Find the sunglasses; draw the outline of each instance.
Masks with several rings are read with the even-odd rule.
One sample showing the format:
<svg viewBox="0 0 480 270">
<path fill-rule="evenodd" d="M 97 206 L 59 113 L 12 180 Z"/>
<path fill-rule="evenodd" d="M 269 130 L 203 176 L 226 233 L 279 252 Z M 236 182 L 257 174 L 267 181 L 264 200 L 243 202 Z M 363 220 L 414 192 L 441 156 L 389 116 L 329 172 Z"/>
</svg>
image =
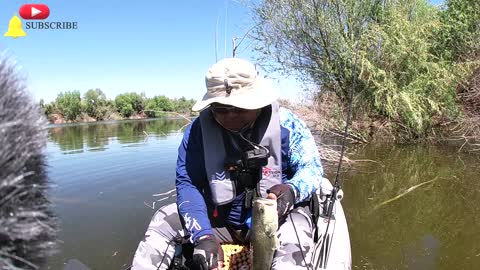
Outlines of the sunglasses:
<svg viewBox="0 0 480 270">
<path fill-rule="evenodd" d="M 221 105 L 211 105 L 211 108 L 214 113 L 219 114 L 223 114 L 232 113 L 239 114 L 244 113 L 249 111 L 249 110 L 231 106 Z"/>
</svg>

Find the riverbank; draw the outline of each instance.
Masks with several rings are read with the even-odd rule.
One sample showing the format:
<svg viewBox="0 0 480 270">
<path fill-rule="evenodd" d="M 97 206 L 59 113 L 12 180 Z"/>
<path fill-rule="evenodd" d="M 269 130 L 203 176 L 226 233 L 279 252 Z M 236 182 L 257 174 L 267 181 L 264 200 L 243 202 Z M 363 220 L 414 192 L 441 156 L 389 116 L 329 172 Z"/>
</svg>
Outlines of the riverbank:
<svg viewBox="0 0 480 270">
<path fill-rule="evenodd" d="M 405 144 L 420 143 L 440 143 L 458 145 L 459 149 L 474 152 L 480 152 L 480 115 L 477 114 L 476 107 L 472 105 L 472 91 L 470 91 L 468 107 L 466 107 L 460 117 L 453 119 L 435 119 L 436 125 L 432 127 L 428 133 L 421 137 L 412 135 L 408 130 L 402 126 L 401 122 L 394 119 L 388 119 L 380 115 L 369 112 L 364 108 L 357 108 L 354 112 L 347 139 L 350 144 L 364 144 L 376 142 L 385 142 Z M 294 103 L 284 99 L 279 100 L 281 105 L 293 111 L 303 119 L 316 137 L 317 143 L 321 147 L 322 159 L 326 162 L 339 162 L 341 140 L 335 145 L 326 145 L 321 138 L 343 139 L 347 109 L 334 94 L 324 94 L 313 99 L 306 99 L 302 102 Z M 139 113 L 134 113 L 128 117 L 123 117 L 117 112 L 110 111 L 100 120 L 89 116 L 85 113 L 81 113 L 75 120 L 66 120 L 61 114 L 55 113 L 48 116 L 50 124 L 57 125 L 82 123 L 105 122 L 125 120 L 136 120 L 162 118 L 177 119 L 183 118 L 189 121 L 197 115 L 193 113 L 184 113 L 157 111 L 153 114 L 143 111 Z M 352 162 L 345 158 L 345 162 Z"/>
<path fill-rule="evenodd" d="M 127 117 L 123 117 L 117 112 L 111 112 L 101 119 L 96 119 L 87 115 L 87 114 L 83 113 L 74 120 L 67 120 L 60 114 L 56 113 L 48 115 L 47 118 L 50 124 L 55 125 L 68 124 L 83 123 L 104 122 L 126 120 L 140 120 L 144 119 L 168 117 L 171 118 L 183 118 L 189 121 L 193 114 L 187 114 L 175 112 L 162 112 L 157 114 L 153 117 L 148 115 L 144 112 L 136 114 L 132 114 L 131 116 Z"/>
<path fill-rule="evenodd" d="M 462 110 L 458 117 L 454 119 L 434 119 L 435 123 L 428 132 L 419 136 L 414 135 L 396 119 L 389 119 L 383 116 L 370 112 L 365 108 L 355 108 L 347 135 L 347 139 L 350 144 L 363 144 L 379 142 L 383 143 L 408 144 L 428 143 L 432 144 L 446 144 L 458 146 L 459 151 L 476 152 L 480 152 L 480 112 L 471 109 L 473 108 L 480 108 L 480 106 L 475 107 L 470 105 L 470 107 L 460 106 Z M 347 117 L 347 108 L 332 94 L 325 94 L 312 101 L 306 101 L 296 104 L 292 103 L 287 100 L 280 100 L 281 105 L 286 107 L 293 111 L 303 119 L 315 135 L 319 138 L 327 137 L 330 138 L 343 138 L 344 131 Z M 319 144 L 321 139 L 317 139 Z"/>
</svg>

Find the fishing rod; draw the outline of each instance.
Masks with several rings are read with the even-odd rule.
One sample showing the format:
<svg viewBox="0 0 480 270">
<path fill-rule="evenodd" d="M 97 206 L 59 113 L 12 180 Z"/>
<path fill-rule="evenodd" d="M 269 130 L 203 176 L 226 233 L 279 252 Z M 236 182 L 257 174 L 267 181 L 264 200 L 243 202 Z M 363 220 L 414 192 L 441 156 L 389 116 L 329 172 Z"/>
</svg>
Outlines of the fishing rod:
<svg viewBox="0 0 480 270">
<path fill-rule="evenodd" d="M 355 47 L 355 51 L 354 62 L 352 73 L 352 83 L 351 88 L 349 94 L 349 99 L 347 116 L 345 128 L 343 136 L 342 149 L 341 147 L 340 159 L 338 164 L 336 173 L 335 180 L 332 191 L 330 195 L 330 202 L 328 203 L 327 214 L 327 220 L 328 220 L 325 232 L 323 236 L 322 245 L 325 245 L 326 237 L 327 236 L 333 214 L 334 205 L 336 200 L 341 200 L 343 197 L 343 192 L 341 188 L 343 181 L 340 177 L 340 172 L 345 151 L 348 131 L 350 125 L 353 103 L 353 99 L 354 91 L 356 87 L 356 72 L 358 56 L 358 42 Z M 333 237 L 329 244 L 328 252 L 330 252 L 333 239 Z M 325 266 L 326 266 L 328 259 L 325 259 Z"/>
<path fill-rule="evenodd" d="M 341 189 L 342 179 L 339 177 L 346 145 L 348 130 L 350 125 L 351 119 L 353 99 L 354 90 L 356 86 L 356 72 L 358 53 L 358 43 L 355 49 L 353 72 L 352 77 L 352 86 L 349 93 L 349 99 L 348 110 L 345 128 L 343 136 L 342 149 L 341 147 L 340 159 L 337 168 L 335 180 L 333 187 L 332 194 L 332 202 L 329 206 L 328 213 L 329 221 L 332 214 L 333 206 L 334 203 L 337 198 L 338 193 Z"/>
</svg>

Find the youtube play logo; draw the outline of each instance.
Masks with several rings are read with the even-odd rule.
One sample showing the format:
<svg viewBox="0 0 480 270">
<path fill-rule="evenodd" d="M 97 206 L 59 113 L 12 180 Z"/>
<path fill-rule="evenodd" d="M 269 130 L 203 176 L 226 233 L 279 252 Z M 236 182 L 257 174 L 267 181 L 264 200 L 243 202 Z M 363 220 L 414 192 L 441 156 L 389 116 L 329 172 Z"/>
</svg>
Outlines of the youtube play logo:
<svg viewBox="0 0 480 270">
<path fill-rule="evenodd" d="M 27 20 L 42 20 L 46 19 L 50 15 L 50 11 L 47 5 L 43 4 L 26 4 L 22 6 L 21 6 L 19 11 L 19 15 L 24 19 Z"/>
<path fill-rule="evenodd" d="M 25 24 L 25 29 L 29 31 L 32 30 L 74 30 L 78 29 L 78 21 L 42 21 L 48 18 L 50 14 L 50 10 L 48 6 L 44 4 L 25 4 L 20 7 L 19 12 L 19 16 L 27 21 Z M 3 35 L 6 37 L 14 37 L 12 38 L 22 37 L 26 36 L 26 31 L 24 31 L 23 24 L 19 17 L 15 14 L 11 19 L 9 23 L 7 32 Z"/>
</svg>

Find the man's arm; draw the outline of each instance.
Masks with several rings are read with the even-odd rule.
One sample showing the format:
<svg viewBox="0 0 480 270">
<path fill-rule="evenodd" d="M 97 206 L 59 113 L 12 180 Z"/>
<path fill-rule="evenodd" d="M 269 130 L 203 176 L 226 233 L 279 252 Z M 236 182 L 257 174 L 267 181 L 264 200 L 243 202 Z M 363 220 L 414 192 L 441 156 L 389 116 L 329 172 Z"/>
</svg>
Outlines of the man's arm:
<svg viewBox="0 0 480 270">
<path fill-rule="evenodd" d="M 312 193 L 319 188 L 322 180 L 323 170 L 320 157 L 316 143 L 310 131 L 304 121 L 290 111 L 284 108 L 280 108 L 280 115 L 281 125 L 289 130 L 289 158 L 290 156 L 289 165 L 294 172 L 293 177 L 284 182 L 293 186 L 296 198 L 295 203 L 298 203 L 309 199 Z"/>
<path fill-rule="evenodd" d="M 201 236 L 213 233 L 210 222 L 208 218 L 207 208 L 203 197 L 198 189 L 200 183 L 195 183 L 194 179 L 200 179 L 203 181 L 205 178 L 204 174 L 203 149 L 201 141 L 201 133 L 199 121 L 195 121 L 188 126 L 178 150 L 178 155 L 176 171 L 177 204 L 180 215 L 185 223 L 185 228 L 191 235 L 190 240 L 192 243 Z M 194 177 L 190 177 L 193 173 L 198 174 Z"/>
</svg>

